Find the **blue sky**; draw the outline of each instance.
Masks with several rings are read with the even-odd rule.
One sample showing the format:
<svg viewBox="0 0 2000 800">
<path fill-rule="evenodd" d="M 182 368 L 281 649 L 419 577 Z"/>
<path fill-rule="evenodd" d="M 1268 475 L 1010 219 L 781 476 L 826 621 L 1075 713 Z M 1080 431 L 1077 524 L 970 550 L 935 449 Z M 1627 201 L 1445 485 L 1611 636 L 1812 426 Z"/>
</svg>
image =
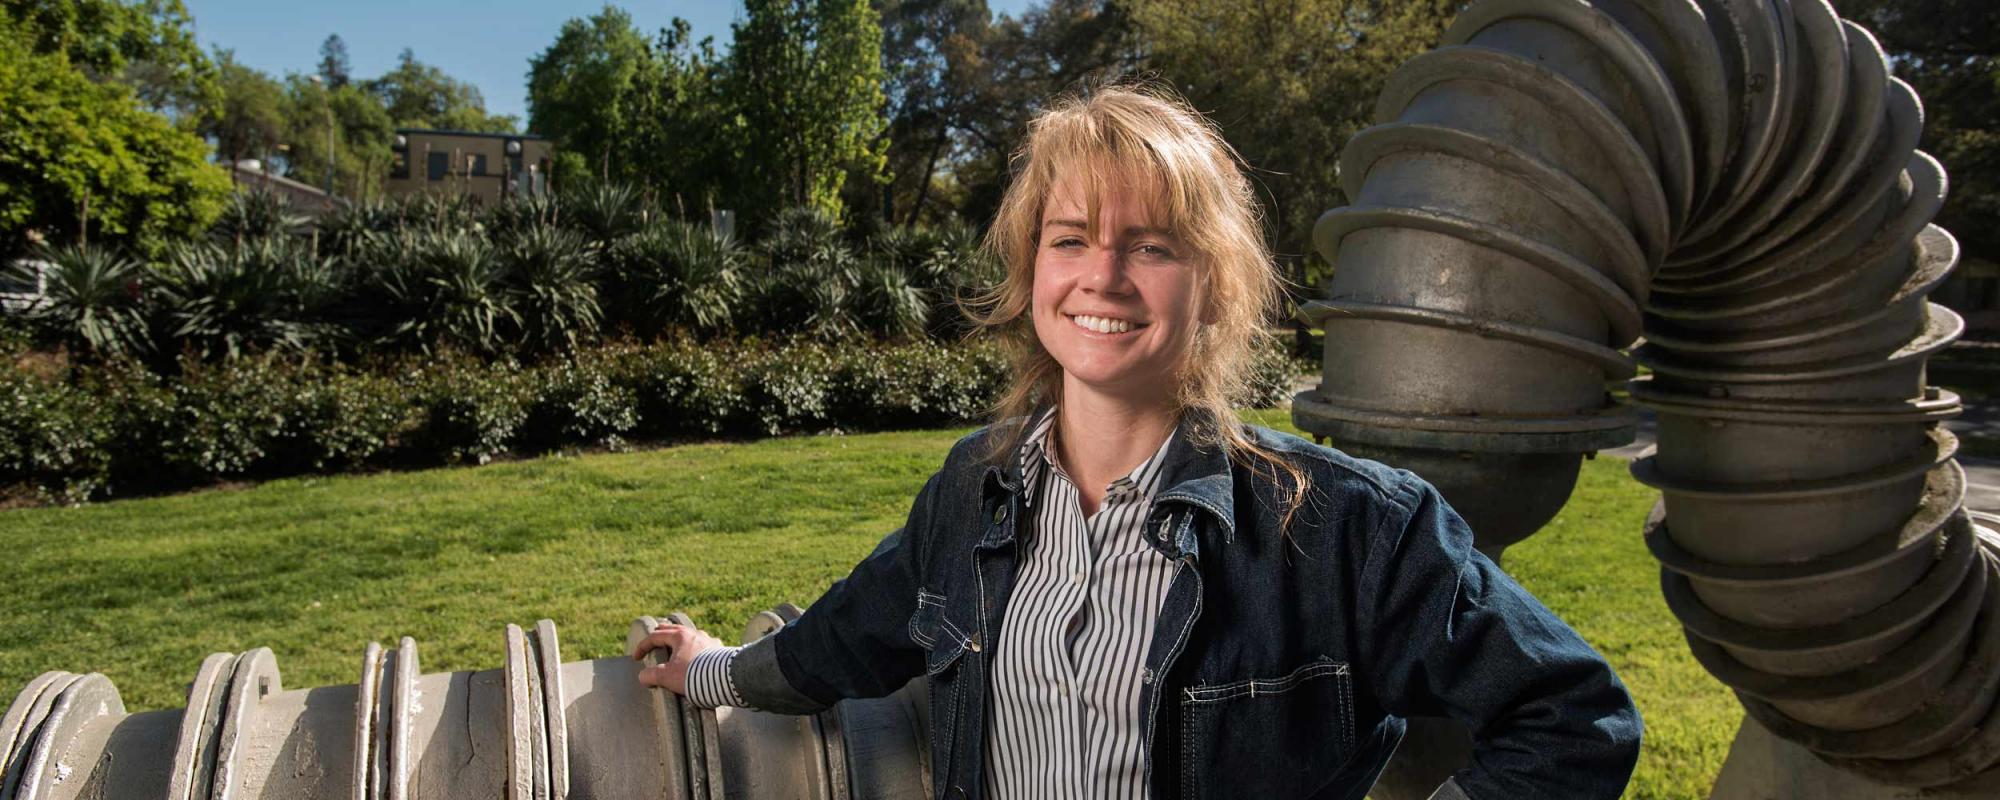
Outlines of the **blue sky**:
<svg viewBox="0 0 2000 800">
<path fill-rule="evenodd" d="M 354 73 L 364 78 L 387 71 L 403 48 L 412 48 L 418 58 L 480 88 L 489 111 L 516 115 L 526 122 L 525 82 L 529 59 L 551 44 L 565 19 L 592 15 L 604 3 L 519 0 L 348 0 L 337 2 L 274 2 L 270 0 L 184 0 L 193 17 L 197 38 L 204 48 L 222 47 L 234 50 L 238 61 L 280 77 L 289 72 L 310 72 L 316 68 L 320 44 L 329 34 L 338 33 L 346 43 Z M 651 34 L 677 16 L 688 19 L 696 36 L 714 35 L 720 48 L 727 48 L 731 23 L 741 18 L 741 0 L 669 1 L 618 3 L 630 13 L 641 30 Z M 996 13 L 1019 13 L 1031 0 L 987 0 Z"/>
</svg>

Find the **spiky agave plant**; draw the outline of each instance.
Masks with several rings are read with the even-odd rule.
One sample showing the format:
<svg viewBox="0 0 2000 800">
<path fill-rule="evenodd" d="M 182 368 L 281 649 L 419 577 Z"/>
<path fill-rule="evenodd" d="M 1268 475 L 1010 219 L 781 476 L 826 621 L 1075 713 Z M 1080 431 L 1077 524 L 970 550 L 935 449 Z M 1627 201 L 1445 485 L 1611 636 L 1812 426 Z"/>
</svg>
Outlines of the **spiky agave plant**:
<svg viewBox="0 0 2000 800">
<path fill-rule="evenodd" d="M 206 359 L 233 358 L 263 350 L 304 351 L 330 338 L 334 328 L 325 319 L 324 311 L 342 291 L 341 281 L 330 259 L 315 257 L 300 245 L 281 239 L 263 239 L 237 246 L 212 243 L 183 244 L 174 248 L 156 272 L 159 282 L 157 295 L 163 338 Z"/>
<path fill-rule="evenodd" d="M 802 207 L 782 211 L 773 221 L 762 249 L 767 264 L 752 289 L 762 323 L 770 330 L 804 332 L 827 337 L 846 336 L 858 329 L 851 305 L 861 279 L 862 261 L 843 243 L 837 222 L 818 208 Z"/>
<path fill-rule="evenodd" d="M 423 319 L 409 321 L 421 329 L 418 338 L 425 343 L 444 343 L 483 353 L 494 353 L 504 348 L 506 332 L 520 324 L 519 297 L 507 278 L 506 263 L 486 240 L 462 231 L 440 232 L 420 237 L 414 256 L 417 288 L 423 295 L 428 312 Z"/>
<path fill-rule="evenodd" d="M 602 245 L 607 245 L 636 230 L 651 216 L 642 196 L 631 186 L 619 183 L 593 182 L 564 193 L 558 201 L 567 217 L 561 224 L 574 228 Z"/>
<path fill-rule="evenodd" d="M 305 216 L 294 211 L 287 200 L 274 192 L 259 190 L 234 193 L 209 231 L 210 238 L 216 242 L 240 246 L 268 240 L 295 236 L 306 228 L 308 221 Z"/>
<path fill-rule="evenodd" d="M 521 344 L 531 349 L 544 352 L 571 349 L 598 333 L 602 315 L 595 281 L 597 246 L 576 232 L 538 223 L 518 231 L 509 237 L 500 254 L 517 313 Z"/>
<path fill-rule="evenodd" d="M 567 222 L 561 201 L 553 194 L 510 196 L 484 210 L 479 217 L 486 233 L 501 240 L 509 240 L 533 228 L 562 225 Z"/>
<path fill-rule="evenodd" d="M 745 263 L 748 255 L 733 238 L 722 236 L 704 225 L 673 220 L 656 221 L 620 241 L 611 252 L 618 316 L 652 333 L 673 329 L 711 335 L 728 329 L 742 317 L 741 307 L 745 299 Z"/>
<path fill-rule="evenodd" d="M 66 245 L 41 249 L 36 258 L 45 263 L 43 296 L 23 312 L 31 325 L 69 347 L 73 353 L 100 360 L 145 353 L 150 350 L 147 321 L 148 304 L 145 294 L 146 270 L 144 264 L 105 247 Z M 16 262 L 6 265 L 13 282 L 36 283 L 33 264 Z"/>
<path fill-rule="evenodd" d="M 923 332 L 930 313 L 930 293 L 912 281 L 910 273 L 894 259 L 877 254 L 861 260 L 857 283 L 851 299 L 852 313 L 855 325 L 864 331 L 883 336 L 915 335 Z"/>
</svg>

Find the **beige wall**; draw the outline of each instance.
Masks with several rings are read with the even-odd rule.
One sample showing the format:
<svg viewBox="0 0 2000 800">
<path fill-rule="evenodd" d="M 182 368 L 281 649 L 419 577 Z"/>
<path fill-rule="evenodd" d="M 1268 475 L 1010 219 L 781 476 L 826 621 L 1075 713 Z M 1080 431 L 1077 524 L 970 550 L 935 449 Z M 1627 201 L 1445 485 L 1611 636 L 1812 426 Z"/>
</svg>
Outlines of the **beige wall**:
<svg viewBox="0 0 2000 800">
<path fill-rule="evenodd" d="M 398 154 L 402 167 L 394 165 L 385 186 L 389 193 L 399 195 L 428 191 L 464 194 L 483 204 L 495 203 L 508 191 L 507 182 L 513 181 L 513 191 L 532 192 L 534 182 L 545 186 L 551 147 L 547 140 L 499 136 L 411 131 L 400 131 L 406 142 L 406 148 Z M 518 159 L 510 160 L 505 152 L 508 141 L 520 141 L 521 153 Z"/>
</svg>

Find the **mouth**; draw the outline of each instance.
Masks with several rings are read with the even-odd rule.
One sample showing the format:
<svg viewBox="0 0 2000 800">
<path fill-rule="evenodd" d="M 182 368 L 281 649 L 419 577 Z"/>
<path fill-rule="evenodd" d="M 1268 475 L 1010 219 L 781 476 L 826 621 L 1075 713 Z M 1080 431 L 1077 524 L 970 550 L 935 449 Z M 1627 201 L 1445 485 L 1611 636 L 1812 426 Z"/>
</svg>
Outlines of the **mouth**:
<svg viewBox="0 0 2000 800">
<path fill-rule="evenodd" d="M 1145 328 L 1148 324 L 1112 317 L 1064 314 L 1074 325 L 1083 330 L 1100 335 L 1115 336 L 1126 334 Z"/>
</svg>

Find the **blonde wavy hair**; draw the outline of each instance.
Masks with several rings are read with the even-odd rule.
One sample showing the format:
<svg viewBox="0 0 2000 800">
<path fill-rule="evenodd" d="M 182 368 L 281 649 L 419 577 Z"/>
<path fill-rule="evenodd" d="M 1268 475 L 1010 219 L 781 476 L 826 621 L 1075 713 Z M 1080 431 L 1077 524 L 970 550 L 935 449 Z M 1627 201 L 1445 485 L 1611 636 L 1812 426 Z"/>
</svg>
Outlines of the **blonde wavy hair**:
<svg viewBox="0 0 2000 800">
<path fill-rule="evenodd" d="M 980 331 L 996 335 L 1009 353 L 1013 377 L 992 410 L 996 421 L 1019 417 L 1060 399 L 1063 368 L 1039 343 L 1030 315 L 1035 263 L 1045 205 L 1061 176 L 1084 176 L 1089 227 L 1095 232 L 1102 197 L 1113 186 L 1140 187 L 1153 213 L 1193 254 L 1202 306 L 1199 325 L 1178 369 L 1174 400 L 1183 413 L 1182 433 L 1198 446 L 1222 449 L 1237 464 L 1273 479 L 1280 488 L 1283 527 L 1288 525 L 1307 495 L 1304 471 L 1261 446 L 1236 421 L 1233 400 L 1245 396 L 1257 350 L 1267 344 L 1265 324 L 1282 306 L 1281 282 L 1264 238 L 1259 208 L 1241 158 L 1212 123 L 1170 90 L 1155 84 L 1126 82 L 1087 87 L 1056 98 L 1030 122 L 1026 141 L 1011 157 L 1012 178 L 984 244 L 1004 269 L 1000 284 L 972 301 L 967 311 Z M 1026 427 L 994 437 L 988 459 L 1001 462 L 1017 449 Z"/>
</svg>

